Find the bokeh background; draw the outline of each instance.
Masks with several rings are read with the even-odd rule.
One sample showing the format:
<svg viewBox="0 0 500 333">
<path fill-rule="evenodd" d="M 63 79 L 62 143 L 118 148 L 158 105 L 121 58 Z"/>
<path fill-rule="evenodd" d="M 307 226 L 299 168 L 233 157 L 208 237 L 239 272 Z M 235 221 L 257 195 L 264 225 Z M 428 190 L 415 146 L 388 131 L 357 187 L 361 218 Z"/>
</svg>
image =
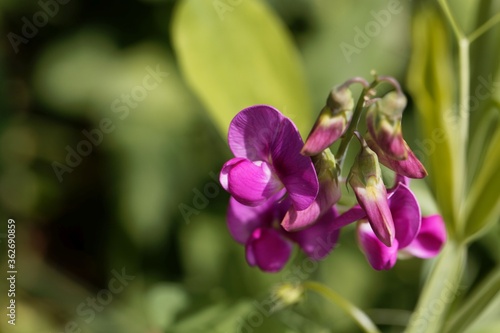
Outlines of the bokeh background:
<svg viewBox="0 0 500 333">
<path fill-rule="evenodd" d="M 246 266 L 243 248 L 231 239 L 224 222 L 228 196 L 215 182 L 221 166 L 230 156 L 225 136 L 228 122 L 241 108 L 256 103 L 272 104 L 296 121 L 305 137 L 332 86 L 354 76 L 370 77 L 370 70 L 395 77 L 405 85 L 412 48 L 412 16 L 422 5 L 438 12 L 430 2 L 402 1 L 252 0 L 231 1 L 173 0 L 128 0 L 122 1 L 70 0 L 51 1 L 1 0 L 0 75 L 0 237 L 2 277 L 6 274 L 6 252 L 7 218 L 16 219 L 17 273 L 17 326 L 7 325 L 4 312 L 7 303 L 5 277 L 0 284 L 1 332 L 179 332 L 357 332 L 355 325 L 339 308 L 310 293 L 300 304 L 269 314 L 262 309 L 275 285 L 297 275 L 293 269 L 303 269 L 304 257 L 298 252 L 283 272 L 269 275 Z M 318 267 L 307 272 L 306 277 L 326 284 L 365 310 L 385 332 L 400 332 L 408 319 L 429 263 L 418 260 L 401 260 L 392 271 L 375 273 L 358 249 L 352 226 L 343 232 L 338 247 Z M 500 232 L 498 227 L 472 246 L 465 281 L 473 286 L 500 260 L 499 246 Z M 487 13 L 500 9 L 499 1 L 463 1 L 452 4 L 463 27 L 473 27 Z M 133 278 L 90 316 L 87 298 L 103 297 L 116 273 L 124 271 Z M 398 9 L 372 37 L 356 40 L 357 29 L 366 30 L 368 22 L 377 22 L 373 12 L 387 11 L 392 1 Z M 418 150 L 419 131 L 411 100 L 402 123 L 410 146 Z M 412 184 L 427 214 L 437 210 L 423 180 Z M 497 60 L 486 53 L 473 69 L 487 78 Z M 498 27 L 485 36 L 484 46 L 500 49 Z M 68 153 L 81 147 L 87 155 L 67 161 Z M 86 133 L 93 133 L 97 144 L 85 145 Z M 357 50 L 346 56 L 346 43 Z M 353 193 L 346 193 L 345 204 Z M 39 26 L 29 27 L 36 19 Z"/>
</svg>

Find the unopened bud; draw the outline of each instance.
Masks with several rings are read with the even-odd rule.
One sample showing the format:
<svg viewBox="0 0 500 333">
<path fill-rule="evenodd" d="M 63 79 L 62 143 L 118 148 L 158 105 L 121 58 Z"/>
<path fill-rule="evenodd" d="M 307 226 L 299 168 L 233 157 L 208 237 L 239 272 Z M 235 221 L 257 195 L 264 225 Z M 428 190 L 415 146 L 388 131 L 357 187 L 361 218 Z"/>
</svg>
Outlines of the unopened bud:
<svg viewBox="0 0 500 333">
<path fill-rule="evenodd" d="M 321 154 L 312 157 L 318 177 L 319 185 L 319 192 L 314 202 L 309 207 L 302 211 L 298 211 L 292 207 L 288 211 L 283 219 L 281 224 L 286 231 L 297 231 L 308 227 L 316 223 L 317 219 L 321 216 L 336 203 L 338 202 L 341 196 L 341 190 L 338 181 L 338 177 L 339 171 L 336 164 L 335 158 L 329 149 L 325 149 Z"/>
<path fill-rule="evenodd" d="M 423 178 L 427 175 L 427 171 L 423 165 L 411 150 L 405 140 L 403 140 L 404 147 L 407 152 L 407 158 L 404 160 L 399 160 L 393 159 L 386 155 L 384 151 L 380 147 L 371 136 L 369 132 L 365 137 L 366 141 L 368 145 L 378 156 L 380 163 L 392 170 L 398 174 L 406 177 L 418 179 Z"/>
<path fill-rule="evenodd" d="M 396 92 L 390 92 L 374 104 L 368 109 L 366 117 L 367 123 L 367 128 L 374 140 L 387 156 L 393 159 L 400 160 L 406 159 L 408 155 L 405 148 L 401 125 L 402 112 L 406 106 L 407 101 L 405 96 Z"/>
<path fill-rule="evenodd" d="M 284 283 L 276 287 L 275 294 L 281 307 L 289 306 L 297 303 L 302 300 L 304 294 L 304 290 L 303 286 L 289 283 Z"/>
<path fill-rule="evenodd" d="M 312 156 L 318 154 L 327 148 L 344 134 L 349 124 L 352 117 L 354 103 L 351 92 L 348 88 L 342 87 L 334 87 L 327 98 L 326 106 L 322 110 L 315 123 L 310 133 L 302 150 L 302 154 Z"/>
<path fill-rule="evenodd" d="M 382 180 L 381 171 L 376 153 L 369 148 L 362 139 L 363 146 L 354 163 L 351 169 L 348 180 L 354 191 L 359 204 L 365 211 L 371 226 L 377 237 L 387 246 L 391 246 L 395 236 L 395 230 L 391 212 L 388 204 L 386 188 Z"/>
</svg>

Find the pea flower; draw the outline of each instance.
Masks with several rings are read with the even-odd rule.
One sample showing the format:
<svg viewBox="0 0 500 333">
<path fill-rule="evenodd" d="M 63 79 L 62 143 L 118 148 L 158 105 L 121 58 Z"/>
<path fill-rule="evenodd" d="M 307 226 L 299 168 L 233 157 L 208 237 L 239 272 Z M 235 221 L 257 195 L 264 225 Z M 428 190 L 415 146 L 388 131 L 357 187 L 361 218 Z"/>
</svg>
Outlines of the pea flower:
<svg viewBox="0 0 500 333">
<path fill-rule="evenodd" d="M 230 198 L 227 215 L 227 224 L 231 235 L 236 241 L 245 246 L 246 260 L 250 266 L 256 266 L 264 272 L 276 272 L 282 269 L 289 260 L 294 242 L 313 260 L 321 260 L 335 247 L 339 234 L 339 230 L 333 228 L 332 222 L 336 216 L 336 210 L 332 208 L 325 212 L 315 224 L 303 230 L 296 232 L 288 232 L 280 226 L 280 222 L 292 204 L 290 198 L 281 199 L 284 193 L 284 189 L 273 196 L 263 204 L 258 206 L 246 206 L 237 201 L 234 197 Z"/>
<path fill-rule="evenodd" d="M 358 226 L 358 237 L 359 243 L 369 262 L 375 270 L 387 270 L 392 268 L 395 264 L 398 258 L 415 257 L 425 259 L 434 257 L 439 253 L 446 239 L 446 233 L 443 218 L 439 215 L 434 215 L 422 217 L 420 229 L 413 240 L 409 243 L 396 241 L 391 247 L 387 247 L 377 239 L 367 222 L 361 222 Z M 408 234 L 405 228 L 405 223 L 395 223 L 396 231 L 396 239 L 398 238 L 398 234 L 403 235 Z"/>
<path fill-rule="evenodd" d="M 235 157 L 225 163 L 220 174 L 221 185 L 239 202 L 245 205 L 254 206 L 261 205 L 274 195 L 285 189 L 295 209 L 299 211 L 305 209 L 313 203 L 318 193 L 319 187 L 318 179 L 311 158 L 300 154 L 303 142 L 297 129 L 291 120 L 287 118 L 274 108 L 266 105 L 255 105 L 240 111 L 233 119 L 229 127 L 228 140 L 230 148 Z"/>
<path fill-rule="evenodd" d="M 356 206 L 340 216 L 334 222 L 338 228 L 355 221 L 359 221 L 357 231 L 359 244 L 367 259 L 375 270 L 388 270 L 394 266 L 398 257 L 412 256 L 422 258 L 429 258 L 438 254 L 446 239 L 444 223 L 440 215 L 434 215 L 422 218 L 419 205 L 416 198 L 408 186 L 408 178 L 398 175 L 396 179 L 396 185 L 388 191 L 388 202 L 394 225 L 395 238 L 391 245 L 387 246 L 379 239 L 366 219 L 367 215 L 360 206 Z"/>
</svg>

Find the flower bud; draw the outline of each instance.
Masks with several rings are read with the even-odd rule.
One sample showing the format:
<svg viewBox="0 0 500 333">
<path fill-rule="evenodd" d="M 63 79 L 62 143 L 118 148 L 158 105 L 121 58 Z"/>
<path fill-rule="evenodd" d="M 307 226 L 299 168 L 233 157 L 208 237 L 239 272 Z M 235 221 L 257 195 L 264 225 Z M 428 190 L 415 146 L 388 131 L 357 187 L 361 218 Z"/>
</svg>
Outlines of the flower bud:
<svg viewBox="0 0 500 333">
<path fill-rule="evenodd" d="M 398 174 L 411 178 L 419 179 L 424 177 L 428 174 L 425 168 L 412 151 L 404 140 L 403 141 L 404 146 L 407 152 L 407 158 L 404 160 L 398 160 L 392 159 L 388 156 L 384 152 L 371 136 L 369 132 L 365 137 L 366 141 L 368 145 L 378 156 L 380 163 L 392 170 Z"/>
<path fill-rule="evenodd" d="M 334 142 L 342 136 L 346 130 L 352 117 L 354 103 L 350 89 L 344 88 L 334 87 L 328 96 L 327 101 L 316 121 L 310 133 L 302 150 L 302 154 L 311 156 L 316 155 L 330 146 Z"/>
<path fill-rule="evenodd" d="M 406 105 L 407 101 L 405 96 L 396 92 L 390 92 L 374 104 L 368 109 L 366 117 L 368 130 L 376 143 L 388 157 L 397 160 L 402 160 L 406 159 L 408 155 L 403 138 L 401 124 L 402 113 Z"/>
<path fill-rule="evenodd" d="M 301 285 L 297 285 L 289 283 L 284 283 L 279 285 L 274 292 L 277 302 L 275 309 L 277 310 L 284 307 L 296 304 L 302 300 L 304 295 L 304 287 Z"/>
<path fill-rule="evenodd" d="M 381 177 L 381 170 L 378 161 L 377 155 L 367 145 L 361 138 L 363 146 L 352 167 L 348 179 L 349 183 L 353 189 L 359 204 L 365 211 L 368 217 L 369 222 L 375 234 L 379 240 L 387 246 L 391 246 L 394 240 L 395 234 L 394 225 L 391 212 L 389 208 L 386 188 Z"/>
</svg>

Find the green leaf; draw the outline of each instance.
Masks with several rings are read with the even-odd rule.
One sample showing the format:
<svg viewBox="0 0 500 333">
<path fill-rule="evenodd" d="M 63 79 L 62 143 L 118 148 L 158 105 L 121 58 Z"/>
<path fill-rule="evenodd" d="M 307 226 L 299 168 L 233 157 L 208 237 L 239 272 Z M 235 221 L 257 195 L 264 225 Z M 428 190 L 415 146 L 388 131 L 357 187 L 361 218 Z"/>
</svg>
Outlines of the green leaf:
<svg viewBox="0 0 500 333">
<path fill-rule="evenodd" d="M 311 123 L 310 101 L 301 62 L 289 34 L 277 16 L 260 1 L 244 1 L 237 5 L 224 1 L 200 0 L 183 0 L 177 8 L 174 14 L 172 33 L 173 42 L 182 71 L 188 83 L 204 104 L 221 133 L 226 133 L 231 119 L 242 109 L 254 104 L 268 104 L 277 108 L 294 121 L 301 131 L 308 130 Z"/>
<path fill-rule="evenodd" d="M 215 333 L 232 332 L 238 332 L 242 329 L 240 327 L 244 322 L 249 313 L 257 310 L 256 309 L 251 302 L 246 300 L 241 300 L 234 304 L 226 304 L 219 303 L 204 309 L 192 315 L 187 317 L 178 323 L 171 331 L 175 333 L 200 333 L 211 332 Z"/>
<path fill-rule="evenodd" d="M 500 290 L 500 268 L 497 268 L 482 282 L 466 300 L 464 304 L 453 315 L 448 322 L 445 331 L 451 333 L 460 332 L 467 328 L 472 324 L 477 323 L 486 309 L 500 297 L 498 290 Z"/>
<path fill-rule="evenodd" d="M 443 319 L 459 292 L 459 284 L 464 271 L 467 254 L 467 248 L 463 245 L 458 245 L 452 241 L 448 241 L 434 264 L 423 289 L 420 294 L 417 306 L 410 319 L 410 321 L 405 333 L 433 333 L 442 332 Z"/>
<path fill-rule="evenodd" d="M 488 142 L 495 132 L 498 127 L 500 115 L 497 109 L 493 105 L 488 109 L 486 109 L 480 122 L 476 128 L 478 129 L 471 133 L 471 139 L 470 146 L 468 150 L 468 166 L 469 180 L 470 182 L 469 187 L 478 175 L 478 172 L 483 164 L 488 147 L 484 142 Z"/>
<path fill-rule="evenodd" d="M 500 127 L 497 127 L 495 134 L 489 144 L 487 152 L 482 166 L 477 176 L 472 185 L 465 207 L 466 234 L 470 239 L 475 238 L 487 231 L 488 228 L 499 221 L 500 211 L 500 197 L 499 193 L 500 183 Z"/>
<path fill-rule="evenodd" d="M 154 327 L 163 329 L 164 330 L 170 326 L 174 321 L 178 313 L 188 306 L 188 296 L 182 286 L 168 283 L 160 283 L 149 289 L 145 296 L 146 302 L 147 316 Z"/>
<path fill-rule="evenodd" d="M 457 140 L 451 140 L 456 137 L 457 129 L 453 101 L 454 76 L 451 66 L 452 60 L 449 44 L 449 35 L 440 17 L 432 7 L 425 7 L 415 13 L 413 24 L 412 53 L 407 81 L 408 86 L 415 102 L 424 139 L 419 140 L 418 149 L 414 150 L 418 157 L 423 159 L 429 173 L 428 180 L 430 187 L 451 234 L 456 232 L 457 215 L 463 179 L 462 170 L 463 165 L 457 152 L 461 151 L 457 145 Z"/>
</svg>

